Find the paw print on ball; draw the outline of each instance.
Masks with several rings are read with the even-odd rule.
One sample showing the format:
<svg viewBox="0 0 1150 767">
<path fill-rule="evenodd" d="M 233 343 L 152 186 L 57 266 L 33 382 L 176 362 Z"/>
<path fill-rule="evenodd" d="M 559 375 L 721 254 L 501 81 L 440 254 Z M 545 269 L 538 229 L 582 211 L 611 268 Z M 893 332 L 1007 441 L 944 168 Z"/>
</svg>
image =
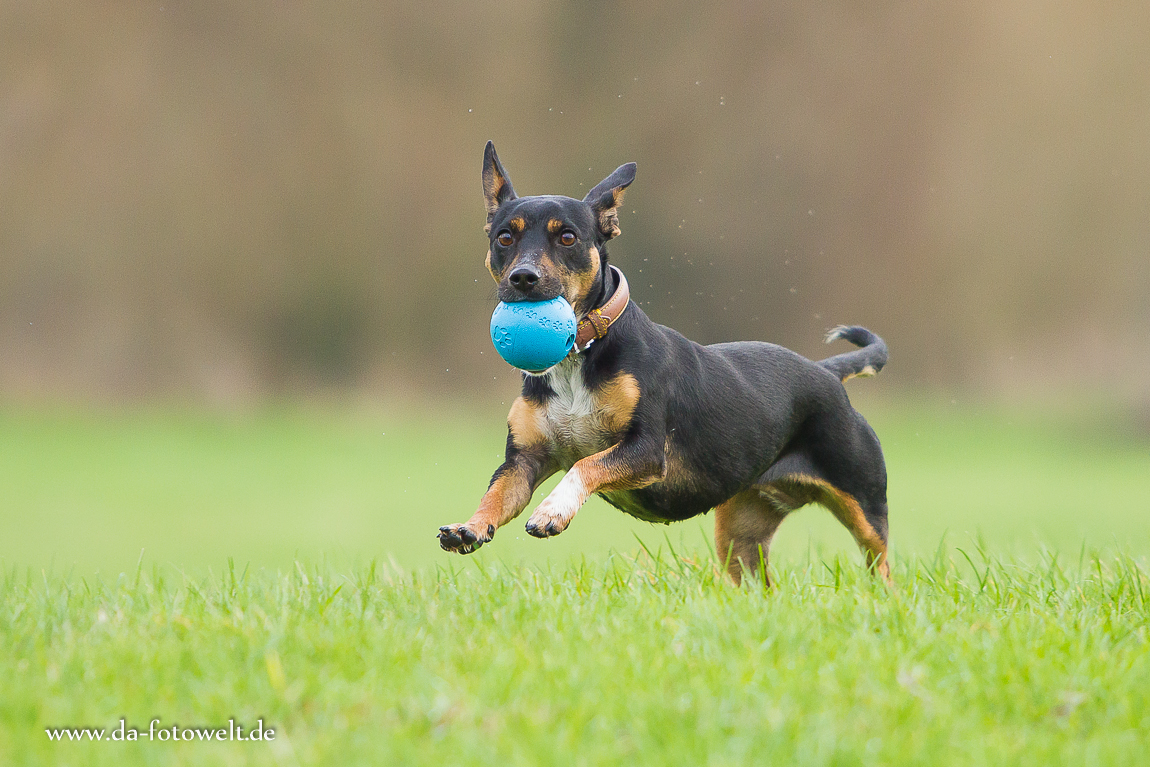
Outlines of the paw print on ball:
<svg viewBox="0 0 1150 767">
<path fill-rule="evenodd" d="M 498 350 L 505 350 L 509 352 L 513 349 L 514 341 L 513 337 L 509 329 L 505 327 L 498 327 L 493 329 L 492 338 L 494 344 Z"/>
</svg>

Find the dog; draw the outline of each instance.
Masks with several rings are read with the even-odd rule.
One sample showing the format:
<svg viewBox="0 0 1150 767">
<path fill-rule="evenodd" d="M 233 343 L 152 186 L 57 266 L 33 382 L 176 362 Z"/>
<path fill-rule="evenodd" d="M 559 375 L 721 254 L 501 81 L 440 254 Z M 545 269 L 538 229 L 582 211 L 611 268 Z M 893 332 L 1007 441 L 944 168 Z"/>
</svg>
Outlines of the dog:
<svg viewBox="0 0 1150 767">
<path fill-rule="evenodd" d="M 634 162 L 620 166 L 580 200 L 562 196 L 517 196 L 491 142 L 486 143 L 482 173 L 489 243 L 486 265 L 504 302 L 539 301 L 564 296 L 579 318 L 574 349 L 564 360 L 544 371 L 523 373 L 522 391 L 510 408 L 505 458 L 470 521 L 441 527 L 437 535 L 442 549 L 467 555 L 492 540 L 497 530 L 522 512 L 541 483 L 561 469 L 567 474 L 527 519 L 526 532 L 541 539 L 563 533 L 591 493 L 638 519 L 669 524 L 715 510 L 715 549 L 736 585 L 745 575 L 767 582 L 766 565 L 771 539 L 787 514 L 811 502 L 827 507 L 855 538 L 870 570 L 889 582 L 886 467 L 877 434 L 850 403 L 842 382 L 854 377 L 874 375 L 887 363 L 887 347 L 880 337 L 861 327 L 836 327 L 825 340 L 844 339 L 861 348 L 816 362 L 780 346 L 755 340 L 702 346 L 651 320 L 630 298 L 625 276 L 608 261 L 607 243 L 620 234 L 619 206 L 637 171 Z"/>
</svg>

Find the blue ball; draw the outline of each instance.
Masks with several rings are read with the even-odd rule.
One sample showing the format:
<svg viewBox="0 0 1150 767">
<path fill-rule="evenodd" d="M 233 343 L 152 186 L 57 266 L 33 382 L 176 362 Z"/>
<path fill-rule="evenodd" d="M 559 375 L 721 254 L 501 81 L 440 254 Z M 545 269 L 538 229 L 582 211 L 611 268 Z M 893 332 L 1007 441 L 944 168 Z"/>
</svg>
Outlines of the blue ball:
<svg viewBox="0 0 1150 767">
<path fill-rule="evenodd" d="M 490 328 L 492 341 L 497 351 L 503 359 L 516 368 L 531 372 L 541 372 L 564 360 L 574 345 L 577 323 L 574 311 L 569 303 L 561 296 L 547 301 L 530 301 L 498 304 L 492 316 Z"/>
</svg>

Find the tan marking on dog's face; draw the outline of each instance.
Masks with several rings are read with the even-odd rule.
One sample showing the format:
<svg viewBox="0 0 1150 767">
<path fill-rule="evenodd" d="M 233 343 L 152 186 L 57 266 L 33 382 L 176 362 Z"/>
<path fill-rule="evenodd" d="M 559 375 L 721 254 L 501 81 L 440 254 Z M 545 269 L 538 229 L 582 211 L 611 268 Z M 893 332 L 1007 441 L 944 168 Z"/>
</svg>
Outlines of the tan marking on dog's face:
<svg viewBox="0 0 1150 767">
<path fill-rule="evenodd" d="M 589 304 L 591 292 L 599 275 L 601 264 L 600 254 L 597 248 L 591 247 L 587 249 L 591 266 L 586 270 L 574 271 L 557 264 L 556 270 L 559 274 L 564 296 L 572 306 L 577 316 L 582 318 L 592 308 Z"/>
<path fill-rule="evenodd" d="M 508 221 L 508 225 L 511 230 L 516 233 L 522 233 L 526 228 L 526 222 L 524 218 L 520 216 L 515 216 Z"/>
<path fill-rule="evenodd" d="M 640 390 L 636 378 L 628 373 L 621 373 L 600 386 L 595 398 L 599 409 L 602 424 L 610 433 L 621 434 L 629 427 L 640 397 Z"/>
<path fill-rule="evenodd" d="M 547 222 L 547 231 L 551 234 L 556 234 L 565 228 L 564 222 L 558 219 L 552 219 Z"/>
<path fill-rule="evenodd" d="M 485 260 L 485 266 L 493 278 L 496 283 L 500 283 L 500 275 L 493 270 L 491 262 L 492 254 L 490 250 L 487 253 Z"/>
<path fill-rule="evenodd" d="M 514 444 L 521 449 L 526 449 L 542 446 L 547 443 L 547 435 L 546 418 L 540 407 L 529 402 L 521 396 L 514 401 L 508 416 L 508 422 Z"/>
</svg>

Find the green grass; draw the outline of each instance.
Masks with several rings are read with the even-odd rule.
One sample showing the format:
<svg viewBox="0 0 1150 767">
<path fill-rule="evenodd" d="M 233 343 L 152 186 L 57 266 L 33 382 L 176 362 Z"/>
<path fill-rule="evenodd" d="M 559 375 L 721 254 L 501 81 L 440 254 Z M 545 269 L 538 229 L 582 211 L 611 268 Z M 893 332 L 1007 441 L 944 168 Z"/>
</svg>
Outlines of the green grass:
<svg viewBox="0 0 1150 767">
<path fill-rule="evenodd" d="M 413 411 L 391 413 L 282 408 L 231 416 L 169 409 L 110 412 L 0 409 L 0 765 L 175 764 L 640 764 L 959 765 L 1140 764 L 1150 749 L 1150 454 L 1145 439 L 1099 419 L 1051 420 L 1021 413 L 942 405 L 887 407 L 860 405 L 882 438 L 889 464 L 894 592 L 869 579 L 847 533 L 820 509 L 803 510 L 783 525 L 771 557 L 774 590 L 735 589 L 717 578 L 708 517 L 667 528 L 648 526 L 592 500 L 563 535 L 546 542 L 531 539 L 516 522 L 466 560 L 440 552 L 433 537 L 438 525 L 468 518 L 500 458 L 504 436 L 500 413 Z M 155 717 L 167 726 L 249 726 L 261 719 L 278 733 L 272 743 L 52 743 L 44 728 L 129 725 L 145 731 Z"/>
<path fill-rule="evenodd" d="M 0 760 L 5 764 L 340 764 L 352 764 L 959 765 L 1143 764 L 1150 747 L 1150 577 L 1136 560 L 1087 554 L 1070 562 L 1050 553 L 1031 566 L 981 553 L 905 560 L 894 568 L 899 587 L 890 593 L 849 561 L 814 561 L 780 573 L 775 589 L 734 589 L 719 578 L 713 561 L 674 556 L 665 546 L 648 555 L 549 568 L 457 565 L 422 575 L 371 565 L 346 571 L 302 563 L 286 571 L 237 571 L 194 581 L 145 571 L 114 580 L 42 578 L 13 572 L 4 577 L 0 617 Z M 44 727 L 115 726 L 121 718 L 144 732 L 156 716 L 168 727 L 264 723 L 278 732 L 274 743 L 50 742 Z"/>
</svg>

